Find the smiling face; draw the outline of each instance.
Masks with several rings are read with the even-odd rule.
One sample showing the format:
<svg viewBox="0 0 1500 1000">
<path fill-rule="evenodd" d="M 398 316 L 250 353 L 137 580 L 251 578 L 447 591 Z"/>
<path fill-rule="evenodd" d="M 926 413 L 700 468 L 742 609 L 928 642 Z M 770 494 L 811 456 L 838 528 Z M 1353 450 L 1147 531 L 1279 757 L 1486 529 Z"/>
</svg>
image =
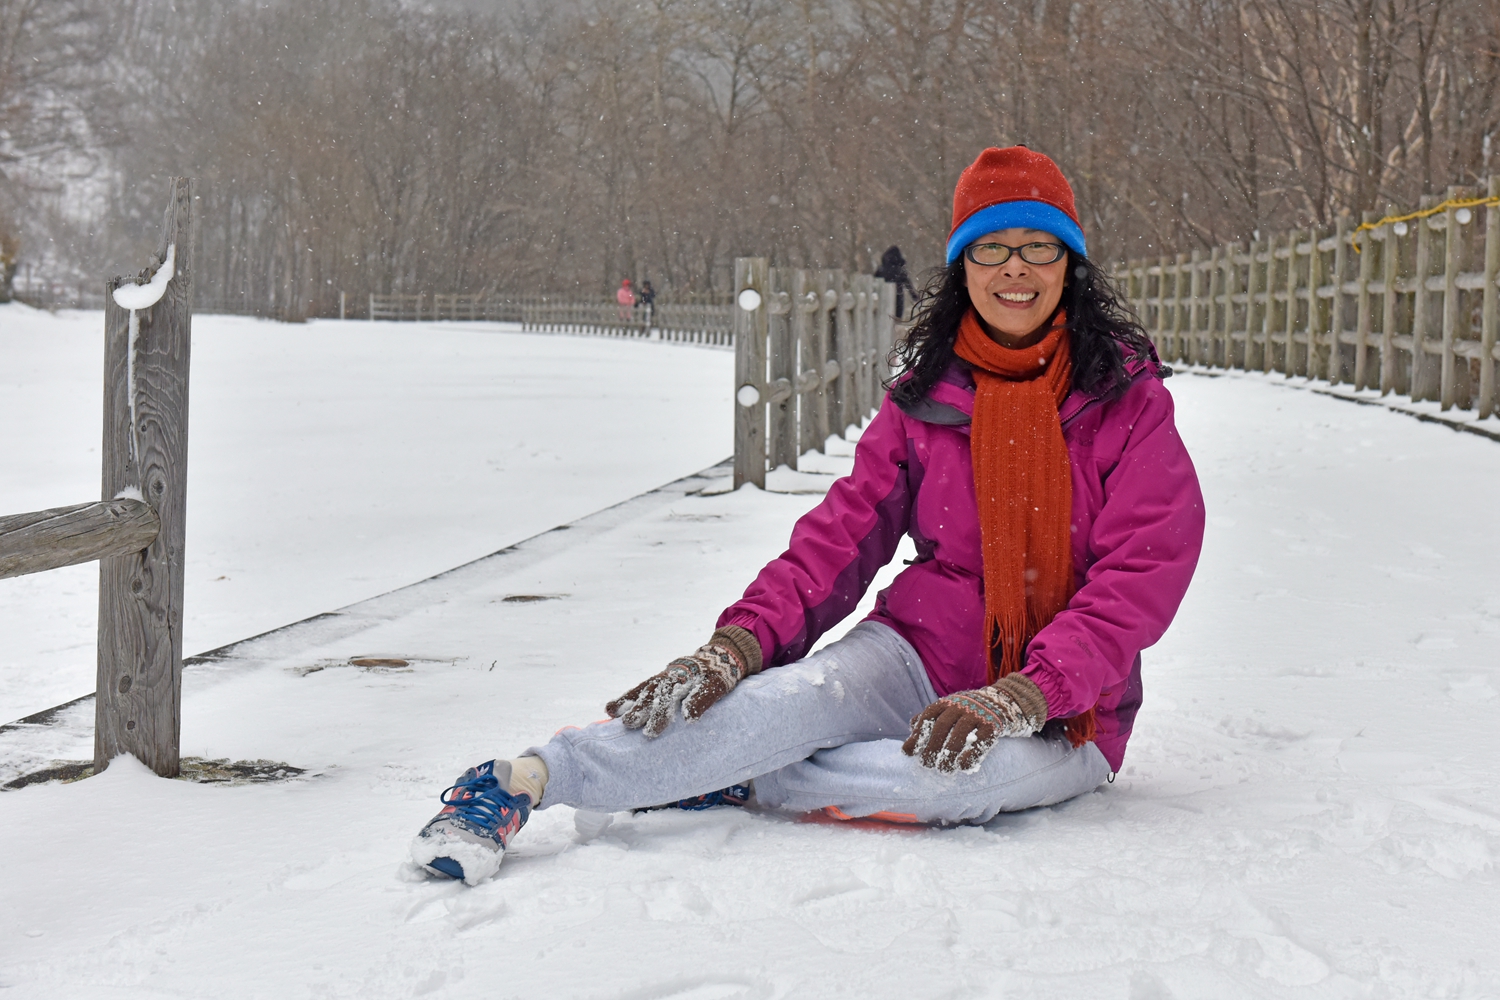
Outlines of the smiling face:
<svg viewBox="0 0 1500 1000">
<path fill-rule="evenodd" d="M 1068 254 L 1050 264 L 1038 265 L 1025 262 L 1014 250 L 1003 264 L 988 266 L 963 258 L 967 289 L 983 326 L 990 337 L 1005 346 L 1015 348 L 1027 346 L 1046 332 L 1041 328 L 1051 317 L 1060 302 L 1068 267 Z M 1055 236 L 1045 231 L 1023 228 L 1012 228 L 988 233 L 974 243 L 997 243 L 1017 248 L 1035 242 L 1060 243 Z"/>
</svg>

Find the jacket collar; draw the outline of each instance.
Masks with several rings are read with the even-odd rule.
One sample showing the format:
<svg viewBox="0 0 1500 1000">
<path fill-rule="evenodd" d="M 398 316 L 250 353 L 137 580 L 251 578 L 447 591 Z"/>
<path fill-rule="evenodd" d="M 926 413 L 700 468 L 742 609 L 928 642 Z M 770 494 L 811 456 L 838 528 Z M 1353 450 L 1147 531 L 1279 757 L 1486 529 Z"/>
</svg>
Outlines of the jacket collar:
<svg viewBox="0 0 1500 1000">
<path fill-rule="evenodd" d="M 976 387 L 971 368 L 956 360 L 922 400 L 913 405 L 901 407 L 907 415 L 924 422 L 947 426 L 966 426 L 971 423 Z M 1065 426 L 1096 401 L 1116 395 L 1142 375 L 1164 378 L 1171 374 L 1171 369 L 1160 363 L 1153 344 L 1146 355 L 1131 355 L 1125 363 L 1126 375 L 1124 385 L 1112 384 L 1088 393 L 1074 389 L 1064 400 L 1059 409 L 1059 421 Z"/>
</svg>

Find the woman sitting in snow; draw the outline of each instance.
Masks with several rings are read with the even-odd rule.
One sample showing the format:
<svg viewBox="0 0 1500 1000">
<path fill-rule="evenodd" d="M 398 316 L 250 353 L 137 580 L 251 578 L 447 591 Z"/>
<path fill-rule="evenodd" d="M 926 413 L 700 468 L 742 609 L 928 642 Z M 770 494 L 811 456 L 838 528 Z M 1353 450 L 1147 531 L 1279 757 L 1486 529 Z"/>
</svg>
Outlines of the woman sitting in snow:
<svg viewBox="0 0 1500 1000">
<path fill-rule="evenodd" d="M 1165 369 L 1088 254 L 1070 186 L 1051 159 L 1020 146 L 985 150 L 958 181 L 945 271 L 935 280 L 899 353 L 905 368 L 858 442 L 854 470 L 794 527 L 788 551 L 765 567 L 740 600 L 724 611 L 709 642 L 608 704 L 609 721 L 563 732 L 514 759 L 488 761 L 467 771 L 442 797 L 445 806 L 413 842 L 413 859 L 432 873 L 476 882 L 491 875 L 532 809 L 560 805 L 609 812 L 673 803 L 689 809 L 724 804 L 919 823 L 983 823 L 1001 812 L 1054 804 L 1094 789 L 1119 768 L 1142 694 L 1140 651 L 1161 638 L 1188 587 L 1200 549 L 1205 514 L 1194 469 L 1175 428 Z M 878 598 L 874 612 L 838 641 L 809 654 L 819 637 L 851 612 L 904 533 L 912 537 L 918 556 Z"/>
</svg>

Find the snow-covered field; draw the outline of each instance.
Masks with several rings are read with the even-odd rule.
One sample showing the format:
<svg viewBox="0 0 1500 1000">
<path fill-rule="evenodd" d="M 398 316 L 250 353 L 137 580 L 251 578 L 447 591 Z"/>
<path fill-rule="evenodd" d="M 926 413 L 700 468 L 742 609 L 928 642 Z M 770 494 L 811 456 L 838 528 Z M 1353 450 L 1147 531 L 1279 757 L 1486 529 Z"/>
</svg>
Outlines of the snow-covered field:
<svg viewBox="0 0 1500 1000">
<path fill-rule="evenodd" d="M 468 568 L 240 648 L 226 661 L 185 673 L 183 751 L 191 755 L 285 761 L 318 773 L 309 780 L 234 788 L 157 780 L 127 759 L 97 778 L 0 794 L 0 987 L 10 996 L 557 997 L 699 1000 L 738 997 L 1492 997 L 1500 994 L 1496 689 L 1500 687 L 1500 532 L 1495 529 L 1500 443 L 1249 376 L 1184 375 L 1169 382 L 1209 503 L 1209 535 L 1195 584 L 1169 636 L 1146 656 L 1146 698 L 1123 772 L 1112 785 L 1062 806 L 953 830 L 860 830 L 738 810 L 615 816 L 602 831 L 562 807 L 536 813 L 494 881 L 475 888 L 416 880 L 402 863 L 406 843 L 461 767 L 601 716 L 603 701 L 698 642 L 817 495 L 725 490 L 722 473 L 656 492 Z M 244 634 L 421 577 L 642 489 L 627 473 L 652 460 L 653 486 L 727 454 L 729 355 L 692 349 L 454 330 L 278 328 L 253 325 L 260 340 L 222 348 L 259 394 L 205 403 L 215 349 L 195 345 L 193 473 L 227 482 L 190 490 L 190 517 L 254 491 L 256 477 L 281 476 L 300 502 L 271 504 L 259 532 L 221 536 L 222 565 L 258 567 L 234 608 L 190 576 L 190 595 Z M 607 385 L 639 355 L 672 374 L 656 394 L 664 455 L 617 456 L 629 407 L 555 384 L 604 371 Z M 50 393 L 9 367 L 19 350 L 37 372 L 58 371 L 72 341 L 22 346 L 0 331 L 0 415 L 13 422 Z M 20 456 L 44 497 L 4 487 L 0 508 L 17 511 L 92 495 L 43 443 L 25 442 Z M 563 406 L 572 411 L 549 444 L 572 471 L 548 480 L 535 460 L 485 477 L 466 467 L 535 434 Z M 204 452 L 249 448 L 256 419 L 300 401 L 312 417 L 281 417 L 276 436 L 322 442 L 321 458 L 278 463 L 269 449 L 240 458 Z M 349 366 L 391 395 L 418 381 L 423 403 L 388 419 L 337 373 Z M 354 507 L 388 500 L 365 521 L 384 556 L 323 538 Z M 441 529 L 416 517 L 426 494 L 402 479 L 425 472 L 444 509 L 481 512 Z M 24 649 L 56 596 L 4 621 L 4 646 Z M 454 427 L 455 417 L 504 411 L 506 377 L 547 403 Z M 507 535 L 482 512 L 520 492 L 531 520 Z M 88 729 L 76 721 L 49 736 L 55 757 L 88 757 Z M 359 654 L 408 657 L 411 669 L 382 672 L 345 665 Z M 340 561 L 365 559 L 388 575 L 362 582 Z M 202 433 L 214 405 L 236 433 Z M 360 473 L 371 455 L 409 473 Z M 234 637 L 204 625 L 195 649 Z M 304 506 L 329 514 L 298 533 Z M 4 651 L 5 684 L 25 664 Z"/>
<path fill-rule="evenodd" d="M 717 462 L 732 451 L 732 352 L 716 349 L 555 336 L 522 336 L 499 324 L 387 324 L 321 322 L 292 326 L 237 317 L 199 316 L 193 322 L 184 651 L 188 656 L 415 581 Z M 97 500 L 100 488 L 103 329 L 101 313 L 45 314 L 14 305 L 0 307 L 0 515 Z M 0 583 L 0 724 L 93 690 L 98 568 L 91 564 Z"/>
</svg>

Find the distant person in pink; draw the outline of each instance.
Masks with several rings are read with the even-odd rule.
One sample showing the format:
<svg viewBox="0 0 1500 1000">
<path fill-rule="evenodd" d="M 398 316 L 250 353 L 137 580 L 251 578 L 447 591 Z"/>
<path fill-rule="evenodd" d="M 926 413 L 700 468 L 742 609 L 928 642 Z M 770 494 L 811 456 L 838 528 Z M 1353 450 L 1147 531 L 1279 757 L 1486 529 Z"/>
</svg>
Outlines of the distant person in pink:
<svg viewBox="0 0 1500 1000">
<path fill-rule="evenodd" d="M 631 280 L 625 277 L 616 293 L 618 319 L 622 322 L 626 322 L 630 320 L 636 304 L 636 297 L 631 287 Z"/>
</svg>

